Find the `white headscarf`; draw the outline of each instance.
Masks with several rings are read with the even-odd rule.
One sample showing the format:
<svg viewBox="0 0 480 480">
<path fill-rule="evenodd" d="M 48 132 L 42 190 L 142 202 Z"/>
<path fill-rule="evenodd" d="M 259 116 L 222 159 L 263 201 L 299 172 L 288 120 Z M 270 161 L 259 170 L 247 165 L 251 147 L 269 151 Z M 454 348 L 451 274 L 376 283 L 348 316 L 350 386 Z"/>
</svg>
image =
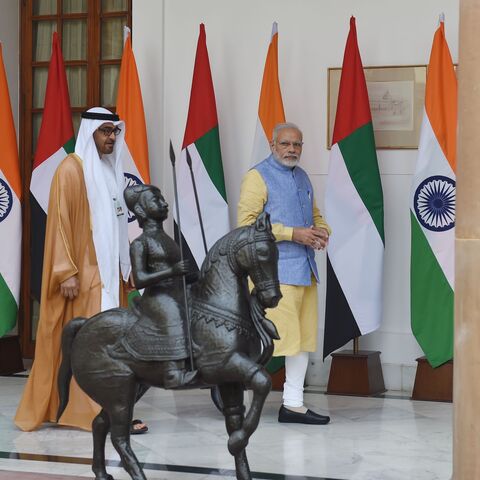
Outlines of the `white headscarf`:
<svg viewBox="0 0 480 480">
<path fill-rule="evenodd" d="M 125 185 L 121 153 L 124 146 L 125 125 L 122 121 L 111 122 L 122 130 L 117 136 L 112 154 L 99 156 L 93 136 L 96 129 L 110 120 L 102 120 L 82 118 L 75 147 L 75 152 L 82 160 L 88 200 L 91 214 L 93 240 L 102 284 L 101 311 L 120 306 L 119 289 L 120 267 L 123 279 L 127 281 L 131 270 L 128 239 L 127 210 L 123 196 Z M 111 162 L 115 177 L 117 191 L 116 196 L 123 210 L 123 215 L 117 216 L 114 202 L 111 194 L 112 182 L 108 182 L 106 170 L 102 162 Z M 99 107 L 88 109 L 91 113 L 112 114 L 109 110 Z"/>
</svg>

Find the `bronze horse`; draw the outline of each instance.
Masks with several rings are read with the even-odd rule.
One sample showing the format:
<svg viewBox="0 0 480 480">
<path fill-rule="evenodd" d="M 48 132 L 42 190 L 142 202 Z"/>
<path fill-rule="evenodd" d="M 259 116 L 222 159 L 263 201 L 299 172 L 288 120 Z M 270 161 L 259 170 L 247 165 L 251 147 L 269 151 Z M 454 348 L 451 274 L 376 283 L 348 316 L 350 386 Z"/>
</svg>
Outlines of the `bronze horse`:
<svg viewBox="0 0 480 480">
<path fill-rule="evenodd" d="M 267 213 L 261 214 L 254 225 L 238 228 L 223 237 L 210 249 L 202 266 L 199 279 L 190 287 L 189 298 L 194 365 L 198 371 L 196 387 L 219 385 L 228 435 L 228 449 L 235 459 L 237 479 L 248 480 L 251 476 L 245 451 L 249 438 L 257 427 L 265 400 L 271 388 L 271 380 L 264 367 L 273 353 L 272 338 L 278 338 L 275 328 L 264 316 L 264 309 L 276 306 L 281 297 L 277 268 L 278 252 Z M 72 373 L 80 387 L 103 408 L 92 424 L 94 449 L 92 469 L 96 480 L 114 480 L 106 471 L 104 450 L 108 431 L 125 469 L 134 480 L 147 480 L 130 444 L 130 427 L 134 404 L 150 386 L 164 387 L 170 362 L 140 360 L 130 355 L 118 356 L 112 347 L 118 344 L 139 318 L 135 308 L 123 309 L 119 308 L 100 313 L 88 320 L 81 318 L 73 319 L 64 329 L 62 343 L 63 358 L 58 380 L 60 395 L 59 417 L 67 404 L 69 385 Z M 246 414 L 243 402 L 243 394 L 245 387 L 254 390 L 250 408 Z M 146 286 L 144 294 L 155 298 L 156 285 Z M 247 277 L 253 281 L 256 290 L 251 294 L 248 287 Z M 167 301 L 158 296 L 159 309 L 168 312 L 161 303 Z M 179 279 L 184 272 L 180 267 L 176 274 Z M 167 218 L 164 212 L 160 220 Z"/>
</svg>

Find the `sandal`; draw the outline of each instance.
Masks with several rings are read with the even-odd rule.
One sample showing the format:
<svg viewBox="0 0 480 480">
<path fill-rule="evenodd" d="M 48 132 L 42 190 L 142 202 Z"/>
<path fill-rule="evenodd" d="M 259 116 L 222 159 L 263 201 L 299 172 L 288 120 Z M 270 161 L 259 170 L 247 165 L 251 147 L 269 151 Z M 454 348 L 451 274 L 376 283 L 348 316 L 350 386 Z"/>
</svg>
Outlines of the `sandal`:
<svg viewBox="0 0 480 480">
<path fill-rule="evenodd" d="M 131 424 L 130 433 L 131 435 L 140 434 L 146 433 L 148 430 L 148 426 L 144 424 L 143 420 L 136 419 L 134 420 L 133 420 Z M 136 425 L 141 425 L 139 424 L 143 424 L 143 427 L 139 428 L 135 428 Z"/>
</svg>

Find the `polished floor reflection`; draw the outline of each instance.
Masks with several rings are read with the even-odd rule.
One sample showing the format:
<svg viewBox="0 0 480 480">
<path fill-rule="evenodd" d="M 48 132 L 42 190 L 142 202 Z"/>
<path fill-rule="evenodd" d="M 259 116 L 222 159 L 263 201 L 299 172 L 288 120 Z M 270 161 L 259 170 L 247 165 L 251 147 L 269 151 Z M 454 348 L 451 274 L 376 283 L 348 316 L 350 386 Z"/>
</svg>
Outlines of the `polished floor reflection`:
<svg viewBox="0 0 480 480">
<path fill-rule="evenodd" d="M 306 397 L 307 405 L 320 413 L 327 413 L 333 418 L 328 426 L 312 426 L 277 423 L 277 416 L 281 395 L 275 391 L 269 395 L 260 425 L 250 441 L 247 452 L 254 478 L 264 479 L 371 480 L 450 480 L 452 465 L 452 404 L 410 401 L 407 396 L 392 392 L 378 398 L 366 398 L 327 395 L 309 388 Z M 151 389 L 137 405 L 134 415 L 148 422 L 150 430 L 147 434 L 132 436 L 132 444 L 149 480 L 206 479 L 231 479 L 235 476 L 233 460 L 226 447 L 226 435 L 223 419 L 212 404 L 207 390 L 176 392 Z M 89 465 L 92 450 L 90 433 L 54 426 L 27 433 L 20 431 L 11 423 L 26 379 L 18 376 L 0 378 L 0 480 L 21 478 L 14 472 L 33 472 L 93 478 Z M 130 478 L 119 466 L 119 456 L 107 441 L 108 470 L 116 480 L 126 480 Z"/>
</svg>

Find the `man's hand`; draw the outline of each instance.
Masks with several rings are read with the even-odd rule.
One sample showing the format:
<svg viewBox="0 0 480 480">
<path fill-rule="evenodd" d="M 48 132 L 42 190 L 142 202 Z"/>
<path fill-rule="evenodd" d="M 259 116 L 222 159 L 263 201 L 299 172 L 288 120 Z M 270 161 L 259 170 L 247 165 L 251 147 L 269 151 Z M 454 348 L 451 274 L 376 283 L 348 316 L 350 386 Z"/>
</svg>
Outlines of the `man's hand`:
<svg viewBox="0 0 480 480">
<path fill-rule="evenodd" d="M 79 292 L 79 283 L 78 276 L 74 275 L 66 280 L 60 284 L 60 291 L 61 295 L 68 299 L 72 300 L 78 296 Z"/>
<path fill-rule="evenodd" d="M 326 229 L 313 226 L 309 227 L 294 227 L 293 232 L 292 240 L 297 243 L 308 246 L 317 250 L 323 250 L 327 246 L 329 237 L 329 233 Z"/>
</svg>

